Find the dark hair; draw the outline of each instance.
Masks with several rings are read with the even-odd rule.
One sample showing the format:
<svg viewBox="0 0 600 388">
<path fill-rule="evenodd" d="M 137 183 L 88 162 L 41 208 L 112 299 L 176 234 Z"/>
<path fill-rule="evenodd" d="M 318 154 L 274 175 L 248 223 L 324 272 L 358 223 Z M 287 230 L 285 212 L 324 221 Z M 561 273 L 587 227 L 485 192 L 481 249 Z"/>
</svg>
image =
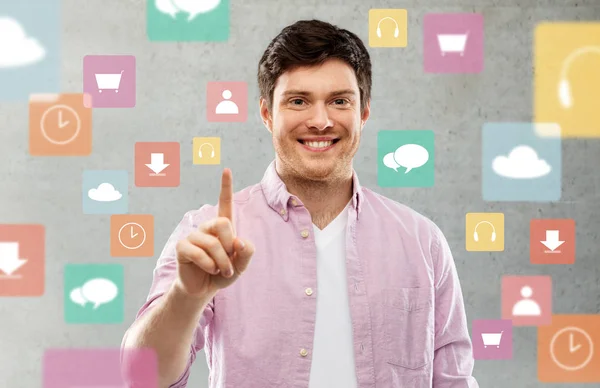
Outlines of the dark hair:
<svg viewBox="0 0 600 388">
<path fill-rule="evenodd" d="M 337 58 L 346 62 L 354 69 L 360 93 L 361 107 L 361 113 L 371 96 L 372 74 L 370 56 L 362 41 L 358 36 L 351 32 L 320 20 L 302 20 L 286 27 L 271 41 L 260 60 L 258 67 L 258 82 L 260 94 L 267 102 L 268 110 L 272 112 L 273 96 L 274 89 L 278 77 L 286 71 L 302 66 L 310 66 L 322 64 L 328 59 Z"/>
</svg>

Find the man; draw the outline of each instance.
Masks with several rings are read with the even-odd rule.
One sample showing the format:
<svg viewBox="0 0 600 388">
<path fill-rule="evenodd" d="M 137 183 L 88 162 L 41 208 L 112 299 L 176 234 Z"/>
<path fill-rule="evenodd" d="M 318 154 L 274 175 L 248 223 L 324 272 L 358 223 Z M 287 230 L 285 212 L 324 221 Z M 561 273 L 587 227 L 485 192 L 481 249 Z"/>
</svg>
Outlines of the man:
<svg viewBox="0 0 600 388">
<path fill-rule="evenodd" d="M 300 21 L 283 29 L 267 48 L 259 63 L 260 113 L 272 137 L 276 158 L 268 167 L 261 182 L 233 194 L 231 170 L 224 169 L 218 206 L 205 205 L 186 214 L 168 241 L 157 263 L 149 296 L 123 341 L 123 348 L 153 347 L 158 354 L 160 387 L 186 387 L 191 363 L 202 348 L 206 351 L 210 370 L 209 387 L 273 387 L 348 388 L 357 387 L 454 388 L 479 387 L 472 376 L 473 358 L 459 282 L 449 247 L 441 231 L 429 220 L 410 209 L 361 186 L 351 163 L 370 112 L 371 64 L 367 50 L 355 34 L 318 20 Z"/>
</svg>

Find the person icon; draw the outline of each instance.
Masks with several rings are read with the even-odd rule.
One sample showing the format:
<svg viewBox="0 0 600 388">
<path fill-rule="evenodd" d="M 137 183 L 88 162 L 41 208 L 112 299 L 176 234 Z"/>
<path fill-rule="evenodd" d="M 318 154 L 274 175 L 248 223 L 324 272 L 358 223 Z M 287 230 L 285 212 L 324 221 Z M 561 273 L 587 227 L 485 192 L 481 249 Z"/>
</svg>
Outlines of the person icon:
<svg viewBox="0 0 600 388">
<path fill-rule="evenodd" d="M 215 113 L 218 114 L 238 114 L 239 112 L 238 106 L 234 102 L 230 100 L 232 96 L 231 90 L 225 90 L 221 93 L 224 100 L 219 103 L 216 108 Z"/>
<path fill-rule="evenodd" d="M 531 299 L 530 299 L 533 293 L 532 288 L 528 286 L 521 287 L 521 295 L 523 299 L 517 302 L 513 307 L 512 312 L 513 316 L 541 316 L 541 309 L 537 302 Z"/>
</svg>

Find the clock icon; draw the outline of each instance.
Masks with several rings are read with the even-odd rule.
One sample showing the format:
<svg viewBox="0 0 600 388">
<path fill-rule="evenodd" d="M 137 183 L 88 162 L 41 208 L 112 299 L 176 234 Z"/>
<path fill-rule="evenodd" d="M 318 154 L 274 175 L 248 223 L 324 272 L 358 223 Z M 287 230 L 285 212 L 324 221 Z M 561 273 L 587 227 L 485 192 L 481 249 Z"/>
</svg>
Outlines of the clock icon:
<svg viewBox="0 0 600 388">
<path fill-rule="evenodd" d="M 583 368 L 589 364 L 593 356 L 593 342 L 591 336 L 585 331 L 577 327 L 570 326 L 562 329 L 555 333 L 550 343 L 550 354 L 553 361 L 561 368 L 568 371 L 575 371 Z"/>
<path fill-rule="evenodd" d="M 130 222 L 123 225 L 120 229 L 118 235 L 119 241 L 124 248 L 132 250 L 140 248 L 144 243 L 146 239 L 146 233 L 144 229 L 140 224 L 134 222 Z"/>
<path fill-rule="evenodd" d="M 81 121 L 79 116 L 74 109 L 67 105 L 59 104 L 48 108 L 43 114 L 40 120 L 40 126 L 42 134 L 46 140 L 53 144 L 60 145 L 64 145 L 73 141 L 78 135 L 81 129 Z"/>
</svg>

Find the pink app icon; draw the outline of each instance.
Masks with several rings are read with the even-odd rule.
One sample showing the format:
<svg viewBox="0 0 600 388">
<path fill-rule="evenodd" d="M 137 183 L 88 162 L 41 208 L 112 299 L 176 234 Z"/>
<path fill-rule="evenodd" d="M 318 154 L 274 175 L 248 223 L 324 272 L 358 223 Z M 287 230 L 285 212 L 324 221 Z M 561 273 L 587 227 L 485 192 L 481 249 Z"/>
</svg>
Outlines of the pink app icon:
<svg viewBox="0 0 600 388">
<path fill-rule="evenodd" d="M 456 14 L 426 14 L 424 18 L 424 72 L 429 73 L 478 73 L 483 70 L 484 58 L 484 40 L 483 15 L 472 13 L 458 13 Z"/>
<path fill-rule="evenodd" d="M 248 96 L 247 87 L 247 83 L 243 82 L 209 82 L 207 86 L 207 122 L 245 122 L 247 119 L 247 102 Z"/>
<path fill-rule="evenodd" d="M 155 352 L 151 349 L 123 349 L 123 360 L 127 361 L 127 368 L 122 368 L 121 361 L 121 351 L 118 347 L 114 349 L 50 349 L 45 351 L 43 359 L 43 388 L 88 387 L 113 387 L 117 388 L 126 387 L 158 388 L 158 361 Z"/>
<path fill-rule="evenodd" d="M 100 56 L 92 55 L 86 55 L 83 61 L 83 83 L 84 93 L 88 94 L 91 98 L 86 102 L 89 108 L 128 108 L 135 107 L 136 103 L 136 61 L 134 56 L 128 55 L 104 55 Z"/>
<path fill-rule="evenodd" d="M 472 327 L 472 334 L 473 352 L 474 358 L 478 360 L 487 359 L 511 359 L 513 355 L 512 323 L 511 320 L 474 320 Z"/>
<path fill-rule="evenodd" d="M 542 326 L 552 324 L 552 281 L 550 276 L 504 276 L 502 279 L 502 319 L 512 319 L 513 326 Z"/>
</svg>

